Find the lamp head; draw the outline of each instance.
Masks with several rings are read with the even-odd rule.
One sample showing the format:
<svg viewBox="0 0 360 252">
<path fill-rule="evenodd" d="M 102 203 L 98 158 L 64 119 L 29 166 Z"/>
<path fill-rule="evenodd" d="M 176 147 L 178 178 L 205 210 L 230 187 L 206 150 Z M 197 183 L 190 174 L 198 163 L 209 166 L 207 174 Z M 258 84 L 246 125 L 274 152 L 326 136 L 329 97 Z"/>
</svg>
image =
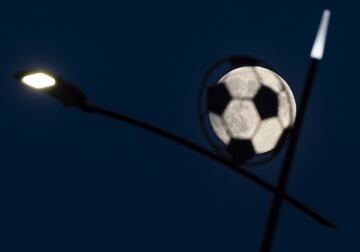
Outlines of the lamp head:
<svg viewBox="0 0 360 252">
<path fill-rule="evenodd" d="M 59 77 L 42 71 L 30 70 L 22 71 L 14 75 L 15 79 L 27 86 L 32 88 L 38 91 L 48 94 L 66 106 L 72 106 L 81 107 L 86 103 L 87 99 L 86 95 L 79 89 L 70 82 Z"/>
</svg>

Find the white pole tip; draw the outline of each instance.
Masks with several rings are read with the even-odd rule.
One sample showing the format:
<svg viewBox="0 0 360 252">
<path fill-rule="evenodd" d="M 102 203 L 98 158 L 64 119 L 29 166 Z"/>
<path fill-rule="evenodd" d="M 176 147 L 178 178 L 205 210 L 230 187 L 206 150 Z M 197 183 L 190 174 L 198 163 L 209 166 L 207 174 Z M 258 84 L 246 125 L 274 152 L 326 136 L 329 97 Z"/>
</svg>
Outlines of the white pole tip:
<svg viewBox="0 0 360 252">
<path fill-rule="evenodd" d="M 321 60 L 323 57 L 326 41 L 327 33 L 331 14 L 330 10 L 327 9 L 323 11 L 323 15 L 321 21 L 316 37 L 311 53 L 311 58 Z"/>
</svg>

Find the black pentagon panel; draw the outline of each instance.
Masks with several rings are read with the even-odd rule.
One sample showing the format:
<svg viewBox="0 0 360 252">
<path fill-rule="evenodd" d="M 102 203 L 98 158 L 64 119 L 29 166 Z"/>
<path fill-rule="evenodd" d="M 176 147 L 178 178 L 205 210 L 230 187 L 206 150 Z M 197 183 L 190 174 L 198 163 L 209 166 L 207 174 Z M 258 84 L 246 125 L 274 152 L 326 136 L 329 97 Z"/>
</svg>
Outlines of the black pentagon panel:
<svg viewBox="0 0 360 252">
<path fill-rule="evenodd" d="M 219 115 L 222 115 L 227 105 L 231 100 L 232 98 L 224 83 L 219 83 L 219 84 L 209 87 L 208 92 L 207 103 L 208 111 L 210 111 Z"/>
<path fill-rule="evenodd" d="M 255 152 L 252 144 L 250 140 L 232 139 L 229 143 L 226 148 L 226 151 L 230 154 L 234 161 L 240 163 L 244 162 L 249 159 L 255 155 Z"/>
<path fill-rule="evenodd" d="M 272 117 L 276 117 L 278 114 L 278 104 L 279 106 L 278 95 L 272 89 L 262 84 L 258 92 L 254 98 L 254 102 L 261 119 L 266 119 Z"/>
</svg>

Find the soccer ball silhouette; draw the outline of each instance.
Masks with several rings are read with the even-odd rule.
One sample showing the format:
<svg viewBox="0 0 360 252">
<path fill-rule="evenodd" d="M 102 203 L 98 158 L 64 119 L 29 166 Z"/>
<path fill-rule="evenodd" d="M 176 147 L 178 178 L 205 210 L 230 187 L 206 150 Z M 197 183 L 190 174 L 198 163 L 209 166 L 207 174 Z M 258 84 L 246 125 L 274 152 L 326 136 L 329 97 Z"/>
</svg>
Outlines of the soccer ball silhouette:
<svg viewBox="0 0 360 252">
<path fill-rule="evenodd" d="M 236 161 L 243 162 L 258 154 L 262 154 L 270 152 L 277 148 L 280 140 L 284 134 L 294 123 L 296 112 L 296 106 L 294 97 L 287 83 L 276 73 L 266 68 L 255 66 L 239 67 L 229 72 L 221 78 L 217 84 L 210 87 L 208 91 L 207 101 L 210 123 L 212 128 L 217 136 L 225 146 L 225 150 Z"/>
</svg>

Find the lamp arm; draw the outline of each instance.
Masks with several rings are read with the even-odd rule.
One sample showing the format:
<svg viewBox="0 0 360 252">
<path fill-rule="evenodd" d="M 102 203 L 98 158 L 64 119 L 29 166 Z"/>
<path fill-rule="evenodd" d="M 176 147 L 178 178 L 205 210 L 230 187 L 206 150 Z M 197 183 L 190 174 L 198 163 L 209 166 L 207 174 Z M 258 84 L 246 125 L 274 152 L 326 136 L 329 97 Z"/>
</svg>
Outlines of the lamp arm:
<svg viewBox="0 0 360 252">
<path fill-rule="evenodd" d="M 79 108 L 87 112 L 100 114 L 104 116 L 124 122 L 131 125 L 151 132 L 188 148 L 204 156 L 221 164 L 252 181 L 265 189 L 273 193 L 277 193 L 277 188 L 266 181 L 239 166 L 231 161 L 218 155 L 203 147 L 189 140 L 158 127 L 123 114 L 114 112 L 92 104 L 87 102 L 79 106 Z M 290 195 L 284 194 L 284 200 L 285 200 L 296 208 L 326 227 L 335 228 L 336 225 L 302 203 Z"/>
</svg>

